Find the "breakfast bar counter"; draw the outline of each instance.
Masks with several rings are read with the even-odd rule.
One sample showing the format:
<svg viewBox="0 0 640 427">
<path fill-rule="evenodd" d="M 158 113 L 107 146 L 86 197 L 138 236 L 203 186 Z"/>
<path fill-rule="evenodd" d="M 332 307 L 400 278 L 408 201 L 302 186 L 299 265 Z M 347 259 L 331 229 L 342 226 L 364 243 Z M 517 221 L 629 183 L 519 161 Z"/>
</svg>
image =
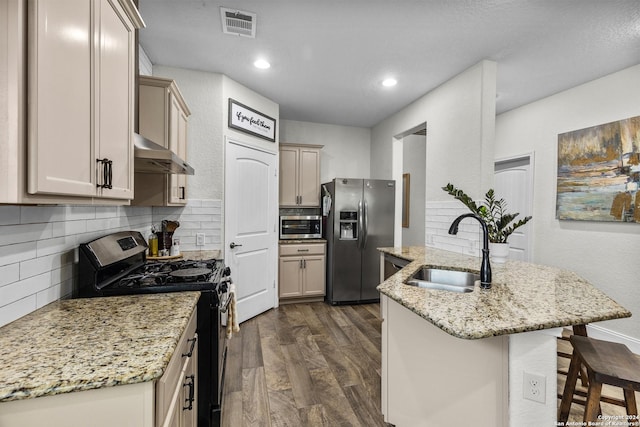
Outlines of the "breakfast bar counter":
<svg viewBox="0 0 640 427">
<path fill-rule="evenodd" d="M 438 290 L 431 290 L 404 285 L 404 281 L 422 266 L 477 272 L 480 266 L 479 258 L 427 247 L 405 247 L 401 248 L 379 248 L 380 252 L 411 261 L 407 266 L 377 287 L 380 292 L 417 314 L 449 334 L 459 338 L 472 339 L 589 323 L 620 318 L 630 317 L 631 313 L 580 276 L 573 272 L 552 267 L 510 260 L 503 264 L 492 263 L 493 280 L 491 290 L 482 290 L 477 283 L 473 292 L 463 294 Z"/>
<path fill-rule="evenodd" d="M 383 281 L 377 288 L 381 294 L 382 326 L 382 411 L 386 421 L 399 427 L 410 426 L 470 425 L 492 427 L 535 427 L 556 425 L 557 401 L 557 350 L 556 343 L 562 327 L 628 317 L 632 314 L 574 272 L 547 266 L 515 261 L 492 265 L 492 288 L 484 290 L 476 282 L 471 292 L 464 293 L 410 286 L 403 282 L 423 267 L 479 273 L 480 258 L 432 248 L 418 247 L 398 248 L 379 248 L 381 255 L 381 276 L 384 276 L 384 259 L 388 258 L 400 265 L 399 259 L 407 262 L 400 270 Z M 535 391 L 531 392 L 530 376 L 536 378 Z"/>
</svg>

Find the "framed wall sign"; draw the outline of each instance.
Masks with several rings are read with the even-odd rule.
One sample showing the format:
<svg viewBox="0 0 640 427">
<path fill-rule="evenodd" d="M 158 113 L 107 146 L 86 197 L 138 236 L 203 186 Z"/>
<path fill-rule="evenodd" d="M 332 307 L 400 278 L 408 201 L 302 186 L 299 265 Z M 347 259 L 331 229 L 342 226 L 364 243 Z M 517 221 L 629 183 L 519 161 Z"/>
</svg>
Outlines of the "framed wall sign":
<svg viewBox="0 0 640 427">
<path fill-rule="evenodd" d="M 249 107 L 240 103 L 229 97 L 228 110 L 228 126 L 231 128 L 262 138 L 275 143 L 276 127 L 276 120 Z"/>
</svg>

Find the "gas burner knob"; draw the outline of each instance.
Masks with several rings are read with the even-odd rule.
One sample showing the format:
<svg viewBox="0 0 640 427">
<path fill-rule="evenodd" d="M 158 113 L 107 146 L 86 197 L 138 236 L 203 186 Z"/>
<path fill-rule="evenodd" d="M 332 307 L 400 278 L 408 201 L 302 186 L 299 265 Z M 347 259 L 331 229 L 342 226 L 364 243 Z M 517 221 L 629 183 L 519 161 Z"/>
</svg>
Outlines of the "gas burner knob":
<svg viewBox="0 0 640 427">
<path fill-rule="evenodd" d="M 227 293 L 228 289 L 228 286 L 227 282 L 221 282 L 219 288 L 221 289 L 219 289 L 221 293 Z"/>
<path fill-rule="evenodd" d="M 229 267 L 227 266 L 226 266 L 223 271 L 223 276 L 229 276 L 231 275 L 231 271 Z"/>
</svg>

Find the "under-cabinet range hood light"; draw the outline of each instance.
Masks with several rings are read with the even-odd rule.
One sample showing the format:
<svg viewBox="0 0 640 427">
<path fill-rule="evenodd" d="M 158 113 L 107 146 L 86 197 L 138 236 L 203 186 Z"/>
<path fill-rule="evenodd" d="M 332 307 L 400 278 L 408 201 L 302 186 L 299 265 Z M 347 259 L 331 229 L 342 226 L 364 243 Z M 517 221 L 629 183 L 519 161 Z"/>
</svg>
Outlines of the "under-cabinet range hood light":
<svg viewBox="0 0 640 427">
<path fill-rule="evenodd" d="M 170 150 L 146 138 L 139 134 L 134 133 L 134 151 L 135 163 L 134 168 L 135 172 L 148 173 L 182 174 L 187 175 L 194 175 L 194 169 L 183 160 Z"/>
</svg>

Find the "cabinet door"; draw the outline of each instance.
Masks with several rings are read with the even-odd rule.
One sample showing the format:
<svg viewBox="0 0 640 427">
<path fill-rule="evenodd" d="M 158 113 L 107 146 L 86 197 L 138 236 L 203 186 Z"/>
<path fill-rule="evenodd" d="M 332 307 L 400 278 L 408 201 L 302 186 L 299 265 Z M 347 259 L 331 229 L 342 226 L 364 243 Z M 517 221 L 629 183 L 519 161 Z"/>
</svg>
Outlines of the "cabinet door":
<svg viewBox="0 0 640 427">
<path fill-rule="evenodd" d="M 298 198 L 298 183 L 299 151 L 297 148 L 285 147 L 280 147 L 280 154 L 279 199 L 280 206 L 297 206 Z"/>
<path fill-rule="evenodd" d="M 279 264 L 279 297 L 282 298 L 302 296 L 302 271 L 301 267 L 302 259 L 301 257 L 280 257 Z"/>
<path fill-rule="evenodd" d="M 176 153 L 181 158 L 186 161 L 187 149 L 187 131 L 188 119 L 186 115 L 180 107 L 174 96 L 171 96 L 170 121 L 170 149 Z M 185 205 L 187 200 L 186 187 L 187 176 L 182 174 L 171 174 L 169 177 L 170 192 L 169 203 L 172 205 Z"/>
<path fill-rule="evenodd" d="M 198 380 L 195 368 L 197 364 L 192 356 L 188 361 L 184 370 L 183 381 L 181 416 L 180 427 L 197 427 L 197 380 Z M 194 348 L 194 357 L 198 348 Z"/>
<path fill-rule="evenodd" d="M 98 149 L 97 158 L 111 160 L 112 189 L 102 189 L 101 195 L 108 198 L 131 199 L 133 195 L 133 135 L 134 57 L 134 41 L 135 29 L 118 3 L 112 0 L 100 0 L 98 4 L 99 25 L 96 30 L 98 46 L 96 53 L 96 63 L 99 65 L 96 70 L 97 108 L 96 128 Z"/>
<path fill-rule="evenodd" d="M 299 160 L 300 164 L 299 171 L 299 188 L 298 192 L 300 197 L 298 206 L 303 207 L 318 207 L 320 204 L 320 181 L 319 177 L 320 157 L 320 153 L 318 149 L 312 149 L 300 148 Z"/>
<path fill-rule="evenodd" d="M 28 48 L 29 54 L 28 80 L 29 84 L 28 99 L 29 110 L 28 119 L 28 192 L 32 194 L 41 193 L 92 196 L 96 194 L 96 159 L 94 151 L 94 136 L 92 129 L 94 106 L 92 102 L 92 70 L 94 59 L 92 55 L 92 3 L 85 0 L 37 0 L 29 4 Z"/>
<path fill-rule="evenodd" d="M 305 256 L 303 259 L 303 296 L 321 296 L 325 295 L 325 255 L 320 256 Z"/>
</svg>

